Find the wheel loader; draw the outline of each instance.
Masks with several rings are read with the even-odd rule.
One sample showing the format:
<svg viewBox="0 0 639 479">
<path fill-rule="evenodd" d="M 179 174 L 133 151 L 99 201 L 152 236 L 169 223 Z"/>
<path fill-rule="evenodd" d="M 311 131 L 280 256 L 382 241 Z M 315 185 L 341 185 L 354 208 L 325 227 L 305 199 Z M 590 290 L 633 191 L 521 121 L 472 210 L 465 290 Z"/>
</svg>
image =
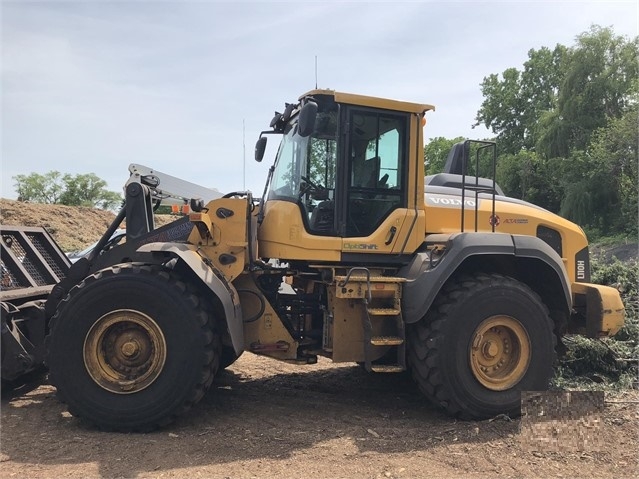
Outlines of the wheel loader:
<svg viewBox="0 0 639 479">
<path fill-rule="evenodd" d="M 163 198 L 177 196 L 166 187 L 172 179 L 152 170 L 133 169 L 125 186 L 125 206 L 90 255 L 73 263 L 66 277 L 54 286 L 44 307 L 47 320 L 46 363 L 52 383 L 72 414 L 107 430 L 143 431 L 161 427 L 187 411 L 202 398 L 219 370 L 228 367 L 245 352 L 310 367 L 322 356 L 336 362 L 356 362 L 373 374 L 410 372 L 424 396 L 454 417 L 476 419 L 519 414 L 521 392 L 547 389 L 563 334 L 580 334 L 592 337 L 612 336 L 623 326 L 624 306 L 616 289 L 589 283 L 588 240 L 580 227 L 539 207 L 505 195 L 495 180 L 495 143 L 465 141 L 452 148 L 443 174 L 424 176 L 423 131 L 430 105 L 317 89 L 304 94 L 275 114 L 255 145 L 255 160 L 262 161 L 269 137 L 280 142 L 260 199 L 245 191 L 233 191 L 209 201 L 182 197 L 190 212 L 171 224 L 155 229 L 154 209 Z M 103 248 L 121 223 L 126 222 L 126 241 Z"/>
</svg>

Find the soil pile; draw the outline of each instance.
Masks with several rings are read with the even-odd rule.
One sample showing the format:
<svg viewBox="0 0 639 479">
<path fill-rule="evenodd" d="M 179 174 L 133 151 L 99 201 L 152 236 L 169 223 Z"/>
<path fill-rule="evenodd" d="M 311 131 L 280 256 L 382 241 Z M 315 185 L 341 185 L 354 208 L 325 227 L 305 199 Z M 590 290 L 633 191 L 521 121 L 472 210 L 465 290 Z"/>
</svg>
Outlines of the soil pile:
<svg viewBox="0 0 639 479">
<path fill-rule="evenodd" d="M 110 211 L 103 210 L 86 207 L 77 207 L 62 205 L 31 203 L 4 199 L 0 199 L 0 225 L 43 227 L 50 233 L 63 251 L 68 252 L 81 250 L 98 240 L 115 219 L 116 214 Z M 169 215 L 156 215 L 156 224 L 162 225 L 175 219 Z M 125 227 L 124 223 L 119 227 Z"/>
</svg>

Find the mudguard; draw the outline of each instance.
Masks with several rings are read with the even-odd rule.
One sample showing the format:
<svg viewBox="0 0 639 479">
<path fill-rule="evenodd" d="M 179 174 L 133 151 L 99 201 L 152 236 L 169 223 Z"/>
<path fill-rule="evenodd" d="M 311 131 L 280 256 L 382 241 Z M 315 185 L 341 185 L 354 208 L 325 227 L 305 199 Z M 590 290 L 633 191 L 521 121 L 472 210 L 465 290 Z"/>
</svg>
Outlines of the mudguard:
<svg viewBox="0 0 639 479">
<path fill-rule="evenodd" d="M 244 344 L 242 313 L 238 294 L 234 286 L 225 279 L 223 275 L 207 258 L 199 254 L 197 246 L 180 243 L 148 243 L 137 249 L 137 253 L 168 253 L 178 257 L 186 264 L 219 299 L 224 309 L 226 323 L 235 353 L 239 355 L 243 350 Z"/>
<path fill-rule="evenodd" d="M 570 283 L 561 258 L 553 249 L 542 240 L 536 237 L 498 233 L 458 233 L 449 235 L 441 234 L 427 236 L 425 243 L 445 245 L 445 253 L 431 260 L 431 252 L 427 250 L 416 254 L 412 261 L 399 272 L 398 276 L 406 278 L 402 298 L 402 309 L 406 323 L 413 323 L 421 319 L 426 313 L 444 284 L 466 259 L 476 255 L 488 255 L 493 256 L 506 255 L 515 258 L 529 258 L 542 262 L 553 270 L 561 285 L 565 301 L 565 311 L 568 312 L 572 306 Z"/>
</svg>

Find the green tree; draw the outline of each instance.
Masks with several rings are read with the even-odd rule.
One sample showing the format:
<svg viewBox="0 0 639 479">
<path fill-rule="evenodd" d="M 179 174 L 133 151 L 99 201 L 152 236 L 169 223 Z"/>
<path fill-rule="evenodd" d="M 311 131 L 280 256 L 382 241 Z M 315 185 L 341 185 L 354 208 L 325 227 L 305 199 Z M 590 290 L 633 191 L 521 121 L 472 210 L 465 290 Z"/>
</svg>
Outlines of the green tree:
<svg viewBox="0 0 639 479">
<path fill-rule="evenodd" d="M 57 171 L 51 171 L 44 174 L 32 173 L 29 175 L 18 175 L 12 178 L 16 181 L 14 186 L 18 195 L 18 200 L 39 203 L 43 203 L 54 204 L 59 202 L 64 189 L 61 173 Z"/>
<path fill-rule="evenodd" d="M 592 132 L 605 125 L 609 118 L 618 118 L 629 105 L 631 96 L 636 90 L 636 79 L 639 74 L 639 39 L 615 35 L 612 29 L 594 26 L 576 38 L 576 45 L 571 48 L 558 44 L 553 50 L 543 47 L 538 50 L 531 49 L 521 71 L 514 67 L 506 69 L 501 75 L 492 74 L 484 78 L 481 88 L 484 99 L 476 117 L 476 125 L 483 124 L 497 135 L 500 151 L 514 154 L 522 149 L 535 150 L 549 158 L 560 156 L 568 157 L 572 149 L 586 149 Z"/>
<path fill-rule="evenodd" d="M 12 178 L 16 181 L 15 186 L 20 200 L 38 203 L 61 204 L 72 206 L 82 206 L 95 207 L 103 209 L 113 209 L 120 205 L 122 201 L 121 195 L 106 189 L 106 182 L 92 173 L 72 175 L 68 174 L 62 175 L 55 170 L 42 175 L 34 172 L 28 175 L 18 175 Z"/>
<path fill-rule="evenodd" d="M 550 157 L 561 156 L 568 157 L 572 149 L 585 150 L 590 142 L 591 135 L 598 129 L 604 127 L 611 118 L 620 118 L 631 104 L 633 96 L 636 91 L 639 66 L 637 59 L 639 52 L 639 37 L 631 40 L 626 37 L 615 35 L 612 29 L 594 26 L 587 32 L 583 33 L 577 37 L 577 43 L 564 58 L 562 67 L 565 73 L 558 92 L 556 110 L 542 122 L 543 132 L 539 140 L 538 148 Z"/>
<path fill-rule="evenodd" d="M 492 74 L 484 78 L 481 87 L 484 100 L 477 114 L 475 126 L 483 124 L 497 135 L 500 151 L 514 154 L 523 149 L 534 149 L 538 136 L 537 120 L 545 112 L 554 108 L 556 104 L 558 91 L 564 75 L 561 67 L 566 56 L 567 48 L 558 44 L 552 51 L 545 46 L 538 50 L 531 49 L 528 53 L 528 59 L 524 64 L 523 72 L 511 67 L 507 69 L 500 75 Z"/>
<path fill-rule="evenodd" d="M 481 84 L 484 100 L 477 114 L 477 124 L 484 124 L 495 133 L 501 155 L 498 162 L 498 181 L 507 193 L 534 203 L 565 216 L 596 233 L 613 234 L 622 232 L 637 234 L 637 126 L 639 95 L 639 37 L 631 38 L 615 35 L 612 29 L 595 26 L 577 36 L 573 47 L 558 45 L 552 50 L 545 47 L 530 51 L 522 69 L 508 68 L 500 75 L 488 75 Z"/>
<path fill-rule="evenodd" d="M 60 198 L 60 203 L 72 206 L 79 206 L 98 207 L 104 209 L 111 209 L 118 205 L 121 201 L 121 196 L 114 192 L 107 191 L 105 188 L 107 183 L 96 175 L 92 173 L 87 174 L 78 174 L 74 176 L 66 173 L 63 178 L 65 189 Z"/>
<path fill-rule="evenodd" d="M 553 161 L 557 166 L 557 171 L 561 172 L 563 195 L 560 212 L 562 216 L 572 220 L 583 226 L 591 227 L 597 224 L 597 217 L 601 217 L 596 213 L 609 209 L 604 206 L 616 202 L 614 192 L 610 187 L 610 183 L 595 159 L 585 152 L 576 150 L 567 159 L 557 158 Z"/>
<path fill-rule="evenodd" d="M 551 211 L 558 211 L 560 207 L 562 190 L 555 170 L 552 164 L 542 158 L 533 151 L 523 150 L 515 154 L 501 154 L 497 161 L 497 181 L 504 191 L 506 195 L 524 200 Z"/>
<path fill-rule="evenodd" d="M 639 103 L 635 103 L 619 118 L 611 119 L 607 125 L 597 130 L 592 134 L 590 143 L 585 152 L 575 150 L 564 164 L 565 194 L 561 207 L 561 214 L 603 234 L 622 232 L 633 236 L 637 236 L 638 190 L 639 131 L 637 125 L 639 114 Z"/>
</svg>

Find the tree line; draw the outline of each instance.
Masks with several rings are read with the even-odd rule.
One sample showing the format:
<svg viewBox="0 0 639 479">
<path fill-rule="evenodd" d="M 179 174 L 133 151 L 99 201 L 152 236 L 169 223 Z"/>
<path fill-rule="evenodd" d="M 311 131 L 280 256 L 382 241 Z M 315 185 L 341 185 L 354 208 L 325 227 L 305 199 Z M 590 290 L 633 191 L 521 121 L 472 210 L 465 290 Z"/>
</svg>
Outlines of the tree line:
<svg viewBox="0 0 639 479">
<path fill-rule="evenodd" d="M 121 195 L 106 189 L 107 183 L 93 173 L 72 175 L 67 173 L 63 175 L 57 171 L 51 171 L 44 174 L 32 173 L 28 175 L 19 174 L 14 177 L 16 191 L 18 195 L 18 201 L 26 201 L 35 203 L 58 204 L 73 206 L 84 206 L 109 210 L 119 207 L 123 201 Z"/>
<path fill-rule="evenodd" d="M 494 133 L 498 151 L 497 181 L 507 195 L 526 200 L 565 217 L 583 226 L 591 236 L 637 235 L 638 200 L 639 90 L 639 37 L 632 38 L 616 35 L 611 28 L 592 26 L 589 30 L 577 36 L 574 46 L 557 45 L 553 48 L 531 49 L 522 67 L 512 67 L 484 78 L 480 86 L 484 99 L 477 113 L 474 126 L 483 125 Z M 441 172 L 451 146 L 464 138 L 449 139 L 440 137 L 429 142 L 424 149 L 426 175 Z"/>
</svg>

